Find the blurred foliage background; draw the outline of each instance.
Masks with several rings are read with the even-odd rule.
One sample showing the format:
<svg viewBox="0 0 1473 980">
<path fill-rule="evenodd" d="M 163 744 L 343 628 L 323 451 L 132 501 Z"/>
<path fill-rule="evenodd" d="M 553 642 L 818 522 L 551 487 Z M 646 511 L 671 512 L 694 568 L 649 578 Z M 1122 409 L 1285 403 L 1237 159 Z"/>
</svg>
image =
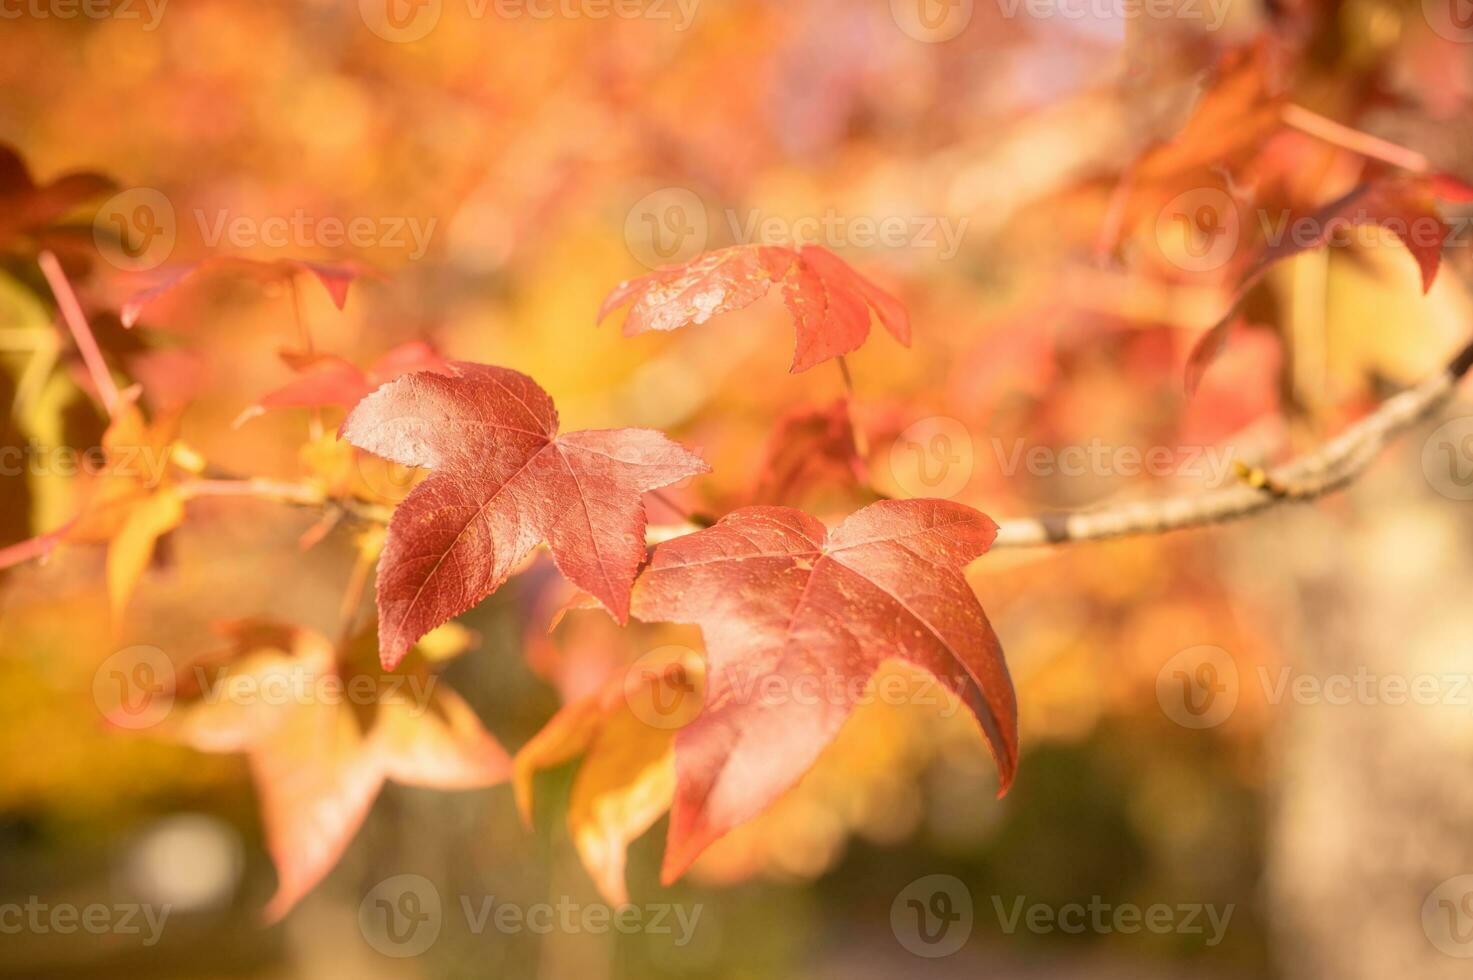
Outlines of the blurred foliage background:
<svg viewBox="0 0 1473 980">
<path fill-rule="evenodd" d="M 905 299 L 916 330 L 909 352 L 879 333 L 850 360 L 879 489 L 913 495 L 921 476 L 906 440 L 945 431 L 959 498 L 999 518 L 1162 493 L 1197 474 L 1067 473 L 1008 465 L 1017 447 L 1225 447 L 1254 464 L 1309 446 L 1440 364 L 1468 333 L 1467 237 L 1424 297 L 1413 266 L 1391 240 L 1308 253 L 1275 269 L 1247 301 L 1253 323 L 1188 401 L 1180 369 L 1193 340 L 1220 315 L 1234 284 L 1166 263 L 1152 207 L 1118 209 L 1135 160 L 1181 131 L 1221 59 L 1270 35 L 1293 45 L 1292 99 L 1319 113 L 1426 155 L 1438 169 L 1473 175 L 1468 45 L 1438 32 L 1422 4 L 1372 0 L 1223 3 L 1218 24 L 1184 14 L 1158 18 L 966 0 L 934 29 L 902 0 L 703 1 L 640 5 L 641 16 L 596 18 L 577 2 L 544 19 L 451 0 L 386 9 L 377 3 L 169 1 L 159 16 L 62 16 L 42 2 L 0 22 L 0 137 L 22 152 L 38 182 L 83 169 L 162 194 L 173 210 L 171 264 L 218 254 L 355 263 L 376 273 L 355 282 L 341 311 L 308 275 L 286 283 L 201 274 L 150 305 L 133 333 L 107 318 L 148 277 L 98 256 L 70 269 L 114 367 L 155 407 L 181 403 L 180 438 L 223 471 L 298 480 L 310 413 L 278 410 L 233 426 L 243 410 L 293 376 L 277 354 L 301 339 L 363 366 L 406 340 L 529 373 L 556 398 L 564 428 L 654 426 L 703 452 L 715 474 L 677 491 L 686 505 L 715 513 L 751 500 L 768 440 L 783 414 L 833 402 L 844 390 L 832 365 L 790 376 L 791 326 L 776 300 L 679 333 L 626 339 L 593 317 L 605 292 L 650 264 L 746 240 L 761 221 L 838 220 L 821 240 Z M 338 868 L 279 925 L 257 921 L 274 883 L 246 765 L 104 726 L 92 694 L 98 665 L 121 648 L 147 643 L 182 661 L 212 648 L 211 622 L 258 615 L 334 634 L 357 548 L 345 527 L 305 551 L 297 544 L 319 515 L 262 500 L 200 499 L 165 539 L 123 615 L 110 614 L 100 547 L 70 543 L 0 579 L 0 902 L 170 902 L 176 911 L 154 947 L 125 936 L 0 934 L 0 972 L 21 976 L 336 977 L 1436 977 L 1462 974 L 1424 933 L 1422 899 L 1443 880 L 1473 870 L 1468 709 L 1273 703 L 1261 675 L 1468 670 L 1470 511 L 1423 476 L 1421 435 L 1393 451 L 1349 495 L 1238 526 L 1069 549 L 994 553 L 969 571 L 1006 647 L 1020 699 L 1024 756 L 1016 789 L 997 802 L 992 765 L 972 723 L 916 705 L 864 708 L 799 787 L 667 890 L 656 881 L 663 823 L 636 844 L 629 859 L 632 901 L 701 904 L 703 917 L 688 946 L 658 934 L 473 934 L 452 896 L 493 896 L 511 902 L 599 901 L 563 826 L 573 766 L 540 778 L 535 827 L 521 827 L 507 786 L 455 794 L 388 785 Z M 463 619 L 479 643 L 444 674 L 509 750 L 522 744 L 598 671 L 670 639 L 660 627 L 613 630 L 585 611 L 543 636 L 559 585 L 545 557 Z M 8 444 L 97 445 L 102 416 L 23 242 L 0 277 L 1 397 L 19 406 L 2 433 Z M 997 905 L 1089 903 L 1234 906 L 1221 944 L 1196 934 L 1006 931 Z M 376 882 L 407 872 L 435 881 L 449 908 L 438 942 L 415 959 L 383 957 L 359 933 L 358 904 Z M 971 941 L 953 956 L 928 961 L 898 942 L 891 902 L 915 879 L 944 872 L 964 881 L 975 907 Z M 1241 680 L 1232 717 L 1203 731 L 1176 724 L 1157 692 L 1169 660 L 1204 644 L 1229 651 Z M 56 527 L 78 508 L 76 481 L 34 472 L 0 483 L 4 545 Z M 299 230 L 283 245 L 211 240 L 221 214 L 253 224 L 295 214 L 428 230 L 339 247 Z M 1317 203 L 1334 196 L 1357 156 L 1298 134 L 1287 147 Z M 853 503 L 819 479 L 789 502 L 839 512 Z M 904 219 L 901 240 L 870 244 L 854 221 Z M 29 376 L 45 335 L 63 337 L 55 364 Z"/>
</svg>

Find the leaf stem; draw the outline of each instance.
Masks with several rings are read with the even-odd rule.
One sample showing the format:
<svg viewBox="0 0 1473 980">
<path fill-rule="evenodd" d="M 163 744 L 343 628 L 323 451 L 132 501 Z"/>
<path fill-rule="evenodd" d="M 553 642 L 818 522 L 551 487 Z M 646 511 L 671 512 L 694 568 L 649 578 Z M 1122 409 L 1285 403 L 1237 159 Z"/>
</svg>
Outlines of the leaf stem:
<svg viewBox="0 0 1473 980">
<path fill-rule="evenodd" d="M 339 608 L 340 628 L 338 643 L 339 649 L 344 649 L 352 638 L 358 611 L 368 582 L 369 574 L 377 559 L 360 546 Z"/>
<path fill-rule="evenodd" d="M 319 488 L 311 485 L 259 478 L 240 479 L 205 479 L 186 481 L 178 486 L 178 491 L 185 500 L 203 497 L 247 497 L 309 507 L 338 507 L 356 517 L 377 523 L 387 524 L 392 514 L 392 508 L 348 498 L 330 498 Z"/>
<path fill-rule="evenodd" d="M 290 275 L 288 280 L 292 298 L 293 311 L 300 344 L 308 355 L 315 353 L 315 344 L 302 312 L 300 293 L 297 275 Z M 309 437 L 314 442 L 321 438 L 323 431 L 322 411 L 320 406 L 312 406 L 309 416 Z"/>
<path fill-rule="evenodd" d="M 856 392 L 852 377 L 845 356 L 839 355 L 836 359 L 844 387 L 846 411 L 850 424 L 854 450 L 857 458 L 867 473 L 870 450 L 867 434 L 862 427 L 858 417 Z"/>
<path fill-rule="evenodd" d="M 1423 154 L 1349 127 L 1293 103 L 1283 106 L 1282 117 L 1284 123 L 1307 134 L 1365 157 L 1378 160 L 1414 173 L 1426 173 L 1430 164 Z"/>
<path fill-rule="evenodd" d="M 71 333 L 109 417 L 115 417 L 121 401 L 121 396 L 74 292 L 56 256 L 50 250 L 43 250 L 38 257 L 38 263 L 56 300 L 58 308 Z"/>
</svg>

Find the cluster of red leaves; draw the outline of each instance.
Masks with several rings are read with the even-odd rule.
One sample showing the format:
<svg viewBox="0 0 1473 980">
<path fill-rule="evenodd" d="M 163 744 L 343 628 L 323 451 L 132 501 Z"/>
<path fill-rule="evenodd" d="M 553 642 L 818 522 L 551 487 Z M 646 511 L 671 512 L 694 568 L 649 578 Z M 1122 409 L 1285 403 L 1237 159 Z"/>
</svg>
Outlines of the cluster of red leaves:
<svg viewBox="0 0 1473 980">
<path fill-rule="evenodd" d="M 621 764 L 663 754 L 670 766 L 581 849 L 606 895 L 622 895 L 623 847 L 668 809 L 672 815 L 663 877 L 673 880 L 712 842 L 763 811 L 800 778 L 835 735 L 884 659 L 900 658 L 931 674 L 974 714 L 998 762 L 1003 791 L 1011 784 L 1018 757 L 1016 704 L 1001 647 L 961 570 L 994 540 L 996 524 L 970 507 L 939 500 L 880 501 L 857 511 L 833 529 L 789 506 L 736 509 L 713 526 L 647 549 L 644 494 L 709 471 L 706 462 L 657 431 L 633 428 L 560 433 L 553 399 L 530 378 L 507 368 L 445 360 L 427 343 L 395 347 L 365 369 L 332 354 L 283 351 L 297 378 L 261 397 L 240 419 L 276 408 L 347 409 L 339 445 L 430 472 L 394 509 L 385 536 L 360 539 L 360 562 L 378 560 L 376 632 L 339 644 L 302 627 L 253 621 L 223 624 L 226 648 L 185 665 L 171 694 L 175 708 L 157 732 L 201 751 L 243 753 L 250 763 L 280 884 L 266 915 L 279 919 L 335 865 L 386 780 L 447 789 L 492 785 L 511 776 L 511 761 L 464 701 L 436 681 L 433 662 L 461 651 L 426 636 L 497 590 L 543 542 L 559 572 L 580 591 L 571 607 L 602 607 L 621 626 L 629 620 L 699 624 L 708 644 L 705 662 L 673 665 L 645 687 L 694 673 L 709 678 L 706 708 L 676 735 L 623 713 L 623 728 L 609 720 L 629 703 L 622 680 L 572 702 L 518 756 L 518 799 L 528 809 L 531 773 L 540 765 L 599 744 Z M 629 302 L 626 332 L 670 330 L 749 305 L 778 283 L 797 332 L 794 372 L 857 349 L 868 336 L 871 311 L 897 340 L 909 345 L 910 323 L 901 304 L 825 249 L 744 245 L 620 285 L 600 313 Z M 145 413 L 137 385 L 115 401 L 102 442 L 105 464 L 67 527 L 0 552 L 0 564 L 41 555 L 62 541 L 106 544 L 108 590 L 119 613 L 164 536 L 181 523 L 191 493 L 209 492 L 203 461 L 178 441 L 179 407 Z M 754 499 L 779 502 L 813 481 L 866 482 L 846 401 L 788 417 L 753 490 Z M 193 276 L 218 269 L 266 283 L 315 276 L 340 309 L 359 269 L 311 262 L 219 256 L 153 273 L 121 306 L 120 328 L 134 326 L 152 304 Z M 0 235 L 34 234 L 110 184 L 85 174 L 37 187 L 14 155 L 0 155 L 0 197 L 11 205 Z M 750 697 L 752 681 L 827 674 L 840 679 L 841 698 L 770 703 Z M 274 683 L 313 696 L 276 699 L 242 695 Z M 123 465 L 121 452 L 147 448 L 158 473 Z M 360 682 L 374 693 L 367 701 L 335 696 Z M 409 685 L 382 683 L 396 669 Z M 787 443 L 818 450 L 788 454 Z"/>
<path fill-rule="evenodd" d="M 570 701 L 518 755 L 515 765 L 518 802 L 529 813 L 532 773 L 579 754 L 653 774 L 622 794 L 618 817 L 589 816 L 578 846 L 606 895 L 622 897 L 623 848 L 668 809 L 670 820 L 662 877 L 672 882 L 716 840 L 760 813 L 801 778 L 836 734 L 883 661 L 896 657 L 929 674 L 967 707 L 990 745 L 1005 793 L 1018 768 L 1017 706 L 1001 646 L 962 570 L 990 548 L 998 528 L 987 516 L 958 502 L 884 499 L 856 510 L 832 528 L 787 503 L 793 487 L 827 480 L 863 485 L 864 468 L 845 403 L 789 415 L 752 495 L 764 505 L 739 508 L 712 525 L 647 549 L 644 495 L 708 471 L 705 462 L 658 431 L 625 429 L 560 433 L 553 399 L 530 378 L 507 368 L 445 360 L 425 345 L 406 345 L 364 369 L 328 354 L 286 353 L 297 379 L 263 397 L 248 413 L 290 407 L 350 409 L 340 436 L 358 450 L 429 473 L 394 510 L 377 568 L 378 668 L 359 663 L 313 633 L 241 627 L 219 664 L 226 675 L 277 671 L 311 677 L 400 669 L 428 677 L 428 665 L 410 652 L 428 633 L 495 593 L 542 543 L 562 576 L 616 620 L 697 625 L 707 648 L 699 664 L 678 658 L 634 679 L 643 694 L 701 677 L 702 709 L 671 734 L 653 729 L 631 712 L 630 677 L 622 674 Z M 1230 54 L 1177 138 L 1149 148 L 1126 173 L 1097 246 L 1108 254 L 1185 189 L 1220 187 L 1244 215 L 1277 204 L 1319 229 L 1310 239 L 1251 239 L 1217 273 L 1229 297 L 1227 313 L 1198 344 L 1187 368 L 1192 387 L 1225 343 L 1239 305 L 1275 263 L 1326 244 L 1347 224 L 1444 230 L 1437 201 L 1473 202 L 1473 188 L 1454 178 L 1358 158 L 1284 126 L 1292 88 L 1286 44 L 1267 37 Z M 320 703 L 235 715 L 180 689 L 186 708 L 170 723 L 177 738 L 206 751 L 245 751 L 261 788 L 268 836 L 282 882 L 270 912 L 281 915 L 335 863 L 386 778 L 449 788 L 500 782 L 514 767 L 461 700 L 437 689 L 430 713 L 410 718 L 389 702 L 364 713 Z M 899 301 L 821 246 L 739 245 L 625 281 L 602 302 L 598 320 L 627 305 L 624 332 L 672 331 L 756 304 L 776 286 L 795 326 L 794 373 L 856 350 L 868 339 L 872 315 L 902 345 L 910 344 L 909 316 Z M 167 486 L 145 493 L 121 484 L 106 492 L 96 539 L 110 541 L 109 581 L 126 597 L 157 537 L 183 515 Z M 0 242 L 44 228 L 103 186 L 85 176 L 38 187 L 16 160 L 0 156 Z M 202 270 L 223 265 L 268 282 L 314 275 L 341 309 L 359 269 L 308 262 L 216 258 L 160 273 L 122 305 L 121 320 L 131 327 L 157 299 Z M 762 699 L 762 680 L 792 687 L 824 674 L 841 678 L 840 697 Z M 1438 271 L 1443 235 L 1402 238 L 1428 289 Z M 589 778 L 574 788 L 574 808 L 598 809 L 604 768 L 584 759 Z M 167 443 L 169 419 L 148 426 L 131 413 L 114 424 Z M 1053 373 L 1052 353 L 1035 341 L 1018 350 L 1042 377 Z M 1332 173 L 1339 182 L 1300 179 L 1308 171 Z"/>
</svg>

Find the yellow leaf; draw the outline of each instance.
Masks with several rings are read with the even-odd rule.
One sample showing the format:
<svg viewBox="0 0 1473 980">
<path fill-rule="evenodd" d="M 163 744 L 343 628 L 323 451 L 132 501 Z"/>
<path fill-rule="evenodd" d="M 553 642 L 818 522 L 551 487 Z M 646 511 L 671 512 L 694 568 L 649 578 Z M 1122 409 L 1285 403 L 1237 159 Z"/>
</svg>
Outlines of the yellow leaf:
<svg viewBox="0 0 1473 980">
<path fill-rule="evenodd" d="M 163 534 L 179 525 L 184 515 L 183 504 L 177 493 L 170 488 L 139 501 L 129 510 L 117 534 L 109 544 L 106 565 L 107 582 L 112 611 L 115 618 L 121 615 L 133 590 L 152 556 L 157 539 Z"/>
<path fill-rule="evenodd" d="M 580 857 L 605 899 L 616 906 L 628 903 L 625 872 L 627 846 L 645 832 L 671 805 L 675 786 L 674 731 L 649 726 L 625 706 L 610 716 L 596 737 L 575 777 L 567 821 Z"/>
</svg>

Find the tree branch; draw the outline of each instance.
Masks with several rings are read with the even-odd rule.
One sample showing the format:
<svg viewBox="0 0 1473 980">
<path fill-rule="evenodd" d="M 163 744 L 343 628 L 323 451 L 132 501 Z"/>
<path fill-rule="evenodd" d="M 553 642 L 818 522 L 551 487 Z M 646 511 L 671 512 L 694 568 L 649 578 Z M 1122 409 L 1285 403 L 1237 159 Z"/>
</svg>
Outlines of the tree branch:
<svg viewBox="0 0 1473 980">
<path fill-rule="evenodd" d="M 1439 374 L 1386 400 L 1373 412 L 1313 451 L 1267 472 L 1253 485 L 1241 485 L 1157 500 L 1136 502 L 1090 511 L 1054 514 L 1002 521 L 994 548 L 1057 544 L 1141 534 L 1155 534 L 1244 518 L 1284 502 L 1312 500 L 1341 489 L 1358 477 L 1389 443 L 1411 427 L 1434 415 L 1452 397 L 1457 385 L 1473 365 L 1473 343 L 1468 344 Z"/>
</svg>

